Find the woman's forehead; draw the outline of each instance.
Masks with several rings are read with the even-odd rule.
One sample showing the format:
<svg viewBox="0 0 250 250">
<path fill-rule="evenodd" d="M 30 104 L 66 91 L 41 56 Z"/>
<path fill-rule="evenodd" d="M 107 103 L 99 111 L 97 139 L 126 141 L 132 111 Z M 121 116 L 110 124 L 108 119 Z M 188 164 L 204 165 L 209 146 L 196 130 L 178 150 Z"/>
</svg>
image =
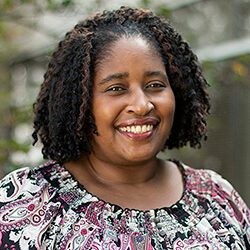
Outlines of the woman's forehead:
<svg viewBox="0 0 250 250">
<path fill-rule="evenodd" d="M 129 58 L 131 58 L 131 56 L 136 56 L 140 53 L 141 53 L 146 56 L 155 58 L 158 57 L 162 62 L 162 57 L 157 49 L 149 42 L 148 42 L 146 38 L 136 35 L 137 36 L 122 37 L 117 40 L 111 44 L 110 45 L 106 50 L 102 52 L 106 55 L 104 55 L 98 64 L 106 63 L 110 61 L 116 59 L 119 63 L 119 61 L 124 62 L 124 59 Z M 137 63 L 143 63 L 141 61 Z"/>
<path fill-rule="evenodd" d="M 95 73 L 95 77 L 94 77 L 97 82 L 102 81 L 102 79 L 106 79 L 108 75 L 113 75 L 119 73 L 125 73 L 128 75 L 133 75 L 133 73 L 137 75 L 143 75 L 147 72 L 155 72 L 161 71 L 164 75 L 165 71 L 165 67 L 162 59 L 158 52 L 144 40 L 140 38 L 125 38 L 119 40 L 115 43 L 106 57 L 102 59 L 96 67 Z"/>
</svg>

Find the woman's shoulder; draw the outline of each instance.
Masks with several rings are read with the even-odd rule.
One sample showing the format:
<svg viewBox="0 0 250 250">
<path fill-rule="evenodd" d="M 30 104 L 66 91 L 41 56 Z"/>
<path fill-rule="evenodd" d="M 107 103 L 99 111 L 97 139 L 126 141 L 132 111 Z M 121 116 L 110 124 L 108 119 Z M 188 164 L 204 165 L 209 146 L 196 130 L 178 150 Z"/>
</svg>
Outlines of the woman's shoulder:
<svg viewBox="0 0 250 250">
<path fill-rule="evenodd" d="M 41 232 L 45 232 L 48 227 L 57 217 L 62 203 L 58 194 L 58 175 L 60 175 L 60 165 L 56 164 L 53 162 L 49 162 L 39 166 L 31 168 L 27 167 L 16 170 L 4 177 L 0 182 L 0 230 L 1 234 L 0 249 L 3 243 L 9 250 L 11 245 L 20 244 L 23 248 L 21 249 L 31 249 L 30 246 L 35 246 L 40 250 L 41 238 Z"/>
<path fill-rule="evenodd" d="M 224 178 L 218 173 L 212 170 L 206 169 L 195 169 L 185 165 L 183 165 L 186 181 L 186 191 L 196 196 L 201 200 L 207 200 L 212 206 L 222 210 L 227 210 L 232 216 L 236 218 L 238 222 L 243 223 L 243 222 L 250 226 L 250 213 L 248 207 L 242 198 L 229 181 Z"/>
<path fill-rule="evenodd" d="M 225 198 L 226 199 L 230 197 L 234 200 L 238 200 L 236 196 L 238 196 L 236 191 L 230 182 L 224 178 L 218 173 L 213 170 L 207 169 L 196 169 L 191 167 L 184 164 L 183 163 L 184 173 L 185 171 L 186 184 L 186 188 L 190 190 L 194 190 L 198 193 L 202 194 L 202 193 L 211 195 L 214 197 L 215 194 L 220 194 L 221 199 Z"/>
<path fill-rule="evenodd" d="M 11 201 L 23 200 L 33 196 L 35 193 L 36 195 L 41 194 L 43 188 L 53 186 L 53 180 L 51 176 L 52 171 L 56 172 L 57 170 L 51 167 L 55 165 L 55 162 L 51 161 L 35 167 L 24 167 L 16 170 L 10 173 L 3 178 L 0 182 L 0 208 L 3 203 L 7 203 Z"/>
</svg>

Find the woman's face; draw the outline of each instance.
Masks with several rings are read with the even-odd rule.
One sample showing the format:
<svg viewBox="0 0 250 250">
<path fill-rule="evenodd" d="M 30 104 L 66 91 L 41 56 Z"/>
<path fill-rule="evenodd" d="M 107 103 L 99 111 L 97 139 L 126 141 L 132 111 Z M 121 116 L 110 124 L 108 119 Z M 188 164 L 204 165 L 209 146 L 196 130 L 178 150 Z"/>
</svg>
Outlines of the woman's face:
<svg viewBox="0 0 250 250">
<path fill-rule="evenodd" d="M 97 66 L 95 72 L 93 94 L 93 113 L 97 129 L 99 135 L 94 135 L 92 152 L 95 156 L 104 161 L 119 164 L 127 165 L 153 159 L 156 155 L 163 147 L 170 133 L 173 121 L 175 108 L 175 98 L 167 77 L 164 65 L 158 52 L 143 39 L 138 37 L 133 37 L 129 38 L 122 38 L 111 45 L 110 52 Z"/>
</svg>

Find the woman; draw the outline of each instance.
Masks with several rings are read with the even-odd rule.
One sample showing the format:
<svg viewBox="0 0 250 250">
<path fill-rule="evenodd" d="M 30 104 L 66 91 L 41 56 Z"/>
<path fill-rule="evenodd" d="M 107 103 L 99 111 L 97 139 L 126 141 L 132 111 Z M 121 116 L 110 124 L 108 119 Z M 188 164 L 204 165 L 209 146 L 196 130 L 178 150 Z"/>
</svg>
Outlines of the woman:
<svg viewBox="0 0 250 250">
<path fill-rule="evenodd" d="M 0 249 L 201 249 L 249 249 L 249 212 L 247 207 L 229 183 L 214 172 L 207 170 L 195 170 L 177 161 L 164 161 L 157 158 L 157 153 L 164 149 L 179 148 L 188 144 L 192 147 L 200 146 L 200 141 L 206 137 L 206 125 L 205 118 L 209 111 L 209 99 L 206 91 L 207 83 L 203 77 L 196 57 L 178 33 L 166 22 L 148 11 L 123 7 L 114 11 L 107 11 L 96 15 L 78 24 L 69 32 L 53 54 L 34 108 L 35 115 L 33 136 L 36 144 L 39 137 L 43 145 L 42 151 L 45 158 L 50 159 L 47 163 L 34 169 L 26 168 L 15 171 L 1 181 L 0 214 L 1 234 Z"/>
</svg>

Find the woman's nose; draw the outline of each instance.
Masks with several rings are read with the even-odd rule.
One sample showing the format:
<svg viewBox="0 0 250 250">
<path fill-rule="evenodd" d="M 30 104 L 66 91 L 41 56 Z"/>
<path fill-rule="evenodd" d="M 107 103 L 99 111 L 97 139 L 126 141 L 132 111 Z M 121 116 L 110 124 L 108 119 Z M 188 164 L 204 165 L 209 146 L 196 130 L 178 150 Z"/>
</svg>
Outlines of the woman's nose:
<svg viewBox="0 0 250 250">
<path fill-rule="evenodd" d="M 154 105 L 153 104 L 146 94 L 142 89 L 138 90 L 137 90 L 132 93 L 131 92 L 131 96 L 128 100 L 128 104 L 127 109 L 126 107 L 128 113 L 133 113 L 139 116 L 144 116 L 150 112 L 154 109 Z"/>
</svg>

